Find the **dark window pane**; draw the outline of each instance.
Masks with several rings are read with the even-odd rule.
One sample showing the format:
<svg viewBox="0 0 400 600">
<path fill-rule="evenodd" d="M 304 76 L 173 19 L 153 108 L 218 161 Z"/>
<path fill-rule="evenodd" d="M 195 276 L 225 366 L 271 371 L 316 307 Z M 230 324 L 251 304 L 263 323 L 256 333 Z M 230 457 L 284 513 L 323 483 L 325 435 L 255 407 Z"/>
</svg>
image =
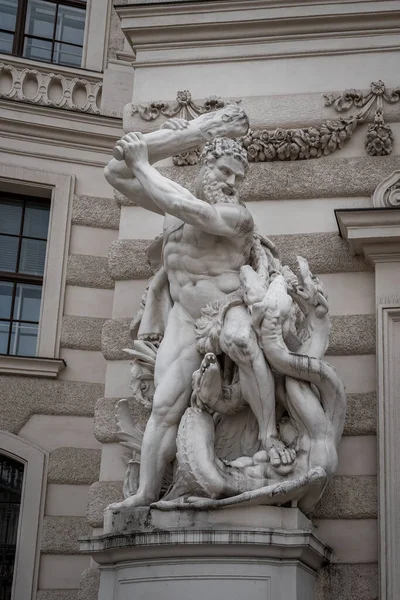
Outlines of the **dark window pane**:
<svg viewBox="0 0 400 600">
<path fill-rule="evenodd" d="M 6 354 L 7 352 L 8 339 L 9 335 L 10 324 L 8 323 L 0 322 L 0 354 Z"/>
<path fill-rule="evenodd" d="M 19 239 L 14 237 L 0 235 L 0 271 L 16 272 L 17 264 L 17 259 L 18 245 Z"/>
<path fill-rule="evenodd" d="M 18 0 L 0 0 L 0 26 L 1 28 L 12 32 L 15 31 L 16 20 L 18 4 Z"/>
<path fill-rule="evenodd" d="M 19 267 L 18 271 L 21 273 L 35 275 L 43 275 L 45 262 L 46 248 L 46 242 L 37 240 L 23 239 L 22 241 Z"/>
<path fill-rule="evenodd" d="M 10 355 L 35 356 L 36 352 L 38 329 L 38 325 L 34 325 L 19 323 L 13 323 L 12 325 L 11 334 Z"/>
<path fill-rule="evenodd" d="M 52 42 L 37 39 L 25 38 L 24 45 L 23 56 L 35 60 L 40 60 L 48 62 L 51 62 Z"/>
<path fill-rule="evenodd" d="M 37 37 L 53 38 L 56 10 L 56 4 L 51 3 L 40 0 L 29 0 L 28 4 L 25 28 L 25 34 Z"/>
<path fill-rule="evenodd" d="M 48 226 L 49 220 L 49 208 L 47 205 L 39 203 L 30 202 L 26 204 L 24 219 L 23 236 L 35 237 L 47 239 Z"/>
<path fill-rule="evenodd" d="M 54 48 L 53 63 L 77 67 L 81 67 L 82 48 L 63 43 L 56 42 Z"/>
<path fill-rule="evenodd" d="M 21 226 L 22 211 L 23 203 L 24 202 L 16 200 L 17 201 L 0 201 L 0 233 L 4 233 L 13 234 L 19 235 Z"/>
<path fill-rule="evenodd" d="M 14 35 L 0 31 L 0 53 L 11 54 L 12 52 L 13 41 Z"/>
<path fill-rule="evenodd" d="M 59 41 L 67 42 L 73 44 L 83 45 L 85 21 L 85 10 L 83 9 L 67 6 L 59 5 L 55 38 Z"/>
<path fill-rule="evenodd" d="M 41 298 L 41 294 L 42 290 L 41 286 L 28 284 L 17 284 L 13 318 L 17 320 L 28 321 L 39 321 Z"/>
<path fill-rule="evenodd" d="M 14 287 L 12 282 L 0 282 L 0 318 L 5 319 L 11 319 L 11 308 L 13 288 Z"/>
</svg>

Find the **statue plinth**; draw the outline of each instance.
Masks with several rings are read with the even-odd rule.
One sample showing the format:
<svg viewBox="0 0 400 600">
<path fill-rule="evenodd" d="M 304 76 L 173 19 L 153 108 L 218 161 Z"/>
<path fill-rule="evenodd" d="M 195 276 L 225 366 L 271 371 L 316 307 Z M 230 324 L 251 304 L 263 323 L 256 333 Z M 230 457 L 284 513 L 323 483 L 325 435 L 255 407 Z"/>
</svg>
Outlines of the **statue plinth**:
<svg viewBox="0 0 400 600">
<path fill-rule="evenodd" d="M 257 506 L 244 506 L 210 511 L 180 510 L 164 512 L 153 508 L 125 509 L 105 512 L 105 534 L 81 540 L 81 551 L 91 555 L 100 566 L 101 572 L 99 600 L 203 600 L 207 599 L 252 600 L 312 600 L 315 596 L 315 580 L 318 569 L 331 558 L 331 550 L 315 536 L 311 521 L 296 508 Z"/>
</svg>

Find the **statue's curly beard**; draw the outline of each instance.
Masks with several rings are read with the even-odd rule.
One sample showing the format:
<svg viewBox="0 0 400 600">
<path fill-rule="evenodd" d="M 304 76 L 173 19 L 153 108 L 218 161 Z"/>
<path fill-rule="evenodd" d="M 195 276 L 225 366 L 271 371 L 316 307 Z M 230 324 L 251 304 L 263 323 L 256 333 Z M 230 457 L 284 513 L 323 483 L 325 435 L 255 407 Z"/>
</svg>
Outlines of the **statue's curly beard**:
<svg viewBox="0 0 400 600">
<path fill-rule="evenodd" d="M 212 175 L 212 169 L 209 167 L 205 167 L 202 183 L 202 199 L 210 204 L 225 203 L 239 204 L 239 195 L 236 189 L 229 188 L 230 193 L 225 193 L 229 186 L 222 182 L 215 181 Z"/>
</svg>

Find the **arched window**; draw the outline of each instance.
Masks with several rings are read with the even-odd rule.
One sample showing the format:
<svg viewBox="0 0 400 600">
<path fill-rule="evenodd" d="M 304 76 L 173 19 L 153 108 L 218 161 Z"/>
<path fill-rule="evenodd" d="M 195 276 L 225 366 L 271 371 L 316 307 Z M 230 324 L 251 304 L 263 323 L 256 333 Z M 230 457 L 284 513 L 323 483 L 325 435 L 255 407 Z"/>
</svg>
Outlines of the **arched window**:
<svg viewBox="0 0 400 600">
<path fill-rule="evenodd" d="M 48 456 L 47 452 L 17 436 L 0 430 L 0 600 L 30 600 L 35 597 L 36 592 L 39 557 L 39 536 L 44 506 L 46 474 Z"/>
<path fill-rule="evenodd" d="M 20 510 L 21 505 L 24 464 L 13 459 L 6 455 L 0 454 L 0 600 L 11 600 L 13 578 L 17 541 Z"/>
</svg>

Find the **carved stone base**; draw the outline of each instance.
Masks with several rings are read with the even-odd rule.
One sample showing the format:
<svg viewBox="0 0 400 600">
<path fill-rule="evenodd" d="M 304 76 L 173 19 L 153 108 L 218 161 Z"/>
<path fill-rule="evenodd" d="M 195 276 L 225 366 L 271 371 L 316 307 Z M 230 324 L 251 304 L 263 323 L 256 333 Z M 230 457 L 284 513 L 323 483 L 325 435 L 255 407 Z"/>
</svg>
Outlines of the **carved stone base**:
<svg viewBox="0 0 400 600">
<path fill-rule="evenodd" d="M 199 512 L 189 510 L 166 512 L 148 508 L 106 512 L 104 535 L 81 540 L 81 551 L 91 555 L 100 566 L 101 572 L 99 600 L 204 600 L 217 598 L 221 600 L 313 600 L 316 574 L 319 568 L 330 559 L 331 551 L 315 536 L 311 522 L 296 508 L 254 506 Z"/>
</svg>

